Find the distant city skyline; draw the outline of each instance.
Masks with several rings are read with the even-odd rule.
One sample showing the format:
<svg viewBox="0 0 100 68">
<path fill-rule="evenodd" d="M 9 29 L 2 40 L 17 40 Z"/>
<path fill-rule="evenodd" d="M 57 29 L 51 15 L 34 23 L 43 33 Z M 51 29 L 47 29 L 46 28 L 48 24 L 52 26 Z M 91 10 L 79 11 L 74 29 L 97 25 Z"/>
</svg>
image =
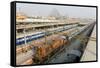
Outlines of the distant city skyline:
<svg viewBox="0 0 100 68">
<path fill-rule="evenodd" d="M 17 12 L 22 12 L 27 15 L 30 16 L 49 16 L 54 9 L 55 9 L 59 12 L 56 13 L 60 12 L 58 13 L 62 16 L 74 17 L 79 18 L 96 18 L 96 8 L 94 7 L 82 7 L 78 6 L 80 7 L 76 6 L 68 6 L 54 5 L 50 5 L 40 4 L 36 4 L 22 3 L 18 3 L 17 2 L 16 7 Z"/>
</svg>

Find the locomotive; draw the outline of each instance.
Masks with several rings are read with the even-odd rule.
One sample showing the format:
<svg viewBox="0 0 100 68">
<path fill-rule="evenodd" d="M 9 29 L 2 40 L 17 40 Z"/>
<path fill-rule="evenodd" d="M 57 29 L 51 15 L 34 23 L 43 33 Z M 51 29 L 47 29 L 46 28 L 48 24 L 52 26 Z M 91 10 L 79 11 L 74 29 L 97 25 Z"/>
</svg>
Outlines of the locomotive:
<svg viewBox="0 0 100 68">
<path fill-rule="evenodd" d="M 58 51 L 64 47 L 66 43 L 67 45 L 69 42 L 67 38 L 68 37 L 62 36 L 58 36 L 60 37 L 55 37 L 51 39 L 46 41 L 47 42 L 39 42 L 32 44 L 34 45 L 35 53 L 33 56 L 33 59 L 34 63 L 41 63 L 42 64 L 43 63 L 56 53 Z"/>
</svg>

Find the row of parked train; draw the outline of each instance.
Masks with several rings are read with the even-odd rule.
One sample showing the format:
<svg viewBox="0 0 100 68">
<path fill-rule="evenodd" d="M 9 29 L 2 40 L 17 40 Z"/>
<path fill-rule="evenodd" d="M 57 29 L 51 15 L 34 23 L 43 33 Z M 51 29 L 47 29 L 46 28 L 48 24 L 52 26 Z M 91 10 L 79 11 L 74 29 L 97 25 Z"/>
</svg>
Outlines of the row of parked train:
<svg viewBox="0 0 100 68">
<path fill-rule="evenodd" d="M 52 31 L 46 32 L 37 32 L 31 35 L 24 37 L 24 36 L 16 39 L 16 45 L 20 45 L 25 44 L 25 41 L 28 43 L 29 42 L 33 40 L 34 40 L 44 37 L 46 35 L 51 35 L 53 31 L 54 33 L 55 31 L 55 33 L 64 31 L 75 27 L 79 25 L 77 24 L 73 24 L 75 25 L 70 25 L 62 27 L 63 28 L 56 29 Z M 27 40 L 25 40 L 25 39 L 26 39 Z"/>
</svg>

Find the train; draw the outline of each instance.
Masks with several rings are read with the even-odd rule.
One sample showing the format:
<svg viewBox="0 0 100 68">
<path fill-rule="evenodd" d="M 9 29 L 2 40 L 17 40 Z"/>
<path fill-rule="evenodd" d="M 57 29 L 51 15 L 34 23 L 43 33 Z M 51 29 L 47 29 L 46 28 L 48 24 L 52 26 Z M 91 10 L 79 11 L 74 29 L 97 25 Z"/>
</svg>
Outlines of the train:
<svg viewBox="0 0 100 68">
<path fill-rule="evenodd" d="M 34 65 L 36 63 L 37 64 L 41 64 L 45 62 L 47 60 L 57 52 L 64 47 L 64 45 L 69 43 L 68 39 L 66 38 L 68 37 L 62 36 L 57 37 L 59 36 L 53 38 L 49 40 L 48 40 L 45 42 L 38 42 L 34 43 L 33 41 L 33 44 L 32 44 L 35 50 L 35 55 L 34 53 L 32 60 L 33 58 Z"/>
<path fill-rule="evenodd" d="M 79 25 L 78 24 L 74 24 L 74 25 L 65 26 L 63 29 L 63 27 L 58 29 L 52 30 L 54 31 L 47 32 L 37 32 L 32 35 L 31 35 L 24 37 L 24 36 L 16 39 L 16 45 L 20 45 L 25 44 L 25 39 L 26 37 L 26 41 L 27 43 L 34 40 L 44 37 L 46 35 L 51 35 L 53 33 L 51 32 L 55 32 L 55 33 L 64 31 L 75 27 Z"/>
</svg>

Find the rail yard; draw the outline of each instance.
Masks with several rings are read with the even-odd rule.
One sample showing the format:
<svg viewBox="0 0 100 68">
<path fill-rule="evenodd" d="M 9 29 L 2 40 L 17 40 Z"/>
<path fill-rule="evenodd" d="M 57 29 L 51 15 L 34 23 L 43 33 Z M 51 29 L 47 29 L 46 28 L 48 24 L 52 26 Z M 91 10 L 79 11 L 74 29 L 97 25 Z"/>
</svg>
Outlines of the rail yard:
<svg viewBox="0 0 100 68">
<path fill-rule="evenodd" d="M 17 20 L 16 18 L 16 64 L 19 65 L 28 65 L 39 64 L 62 63 L 79 62 L 86 60 L 82 58 L 85 55 L 84 52 L 87 46 L 89 40 L 90 40 L 92 32 L 96 23 L 94 20 L 90 19 L 87 21 L 85 21 L 85 22 L 80 19 L 74 18 L 69 18 L 59 19 L 55 17 L 30 17 L 18 14 L 16 16 Z M 93 37 L 95 40 L 92 42 L 96 43 L 96 36 L 95 38 Z M 95 60 L 95 57 L 92 59 Z M 97 45 L 95 44 L 94 44 L 95 46 Z M 89 56 L 88 54 L 87 56 Z"/>
</svg>

